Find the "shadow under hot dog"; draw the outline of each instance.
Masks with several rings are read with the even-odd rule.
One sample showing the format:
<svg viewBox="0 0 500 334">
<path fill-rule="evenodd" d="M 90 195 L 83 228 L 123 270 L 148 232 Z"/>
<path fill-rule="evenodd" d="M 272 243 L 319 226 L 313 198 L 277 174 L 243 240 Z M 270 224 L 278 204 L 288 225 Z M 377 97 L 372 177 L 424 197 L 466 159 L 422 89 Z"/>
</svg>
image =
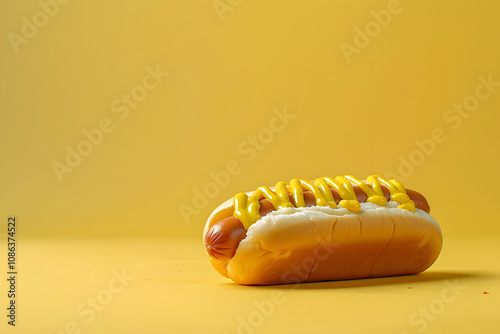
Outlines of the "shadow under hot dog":
<svg viewBox="0 0 500 334">
<path fill-rule="evenodd" d="M 372 278 L 366 278 L 347 280 L 316 282 L 261 286 L 248 286 L 248 288 L 259 289 L 287 289 L 285 290 L 304 289 L 354 289 L 371 287 L 395 285 L 409 285 L 417 283 L 444 281 L 457 279 L 461 280 L 484 279 L 497 277 L 496 275 L 486 272 L 469 272 L 437 271 L 431 271 L 413 275 L 396 276 Z M 228 285 L 239 286 L 235 283 L 228 283 Z"/>
</svg>

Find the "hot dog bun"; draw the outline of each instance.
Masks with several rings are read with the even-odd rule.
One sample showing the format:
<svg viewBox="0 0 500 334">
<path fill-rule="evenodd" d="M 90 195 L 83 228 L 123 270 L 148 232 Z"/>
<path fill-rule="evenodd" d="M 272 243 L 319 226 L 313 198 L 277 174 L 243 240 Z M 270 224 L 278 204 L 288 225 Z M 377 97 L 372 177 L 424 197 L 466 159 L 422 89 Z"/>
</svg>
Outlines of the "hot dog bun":
<svg viewBox="0 0 500 334">
<path fill-rule="evenodd" d="M 271 212 L 257 221 L 248 228 L 246 236 L 239 244 L 232 258 L 217 258 L 209 255 L 210 262 L 219 273 L 242 285 L 265 285 L 349 279 L 414 274 L 424 271 L 434 263 L 440 252 L 442 245 L 442 235 L 438 223 L 426 212 L 417 208 L 414 212 L 398 208 L 398 203 L 389 200 L 384 207 L 370 202 L 360 203 L 361 209 L 358 213 L 341 207 L 333 209 L 325 206 L 283 208 Z M 204 238 L 212 225 L 225 218 L 232 216 L 234 211 L 233 199 L 229 199 L 214 210 L 208 219 L 204 231 Z M 251 197 L 253 191 L 246 194 Z"/>
</svg>

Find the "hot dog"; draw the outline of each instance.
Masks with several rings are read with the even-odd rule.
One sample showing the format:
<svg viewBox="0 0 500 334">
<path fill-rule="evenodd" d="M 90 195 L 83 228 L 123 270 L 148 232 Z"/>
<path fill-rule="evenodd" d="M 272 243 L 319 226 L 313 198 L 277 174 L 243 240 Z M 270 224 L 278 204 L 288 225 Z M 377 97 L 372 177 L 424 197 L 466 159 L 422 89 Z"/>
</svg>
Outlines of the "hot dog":
<svg viewBox="0 0 500 334">
<path fill-rule="evenodd" d="M 210 255 L 218 259 L 228 259 L 232 258 L 239 244 L 246 236 L 246 231 L 240 220 L 234 216 L 230 216 L 219 221 L 212 225 L 205 237 L 205 248 Z M 410 199 L 415 202 L 415 207 L 424 211 L 430 214 L 430 208 L 427 201 L 423 195 L 411 189 L 406 189 L 406 192 Z M 265 217 L 269 213 L 276 210 L 272 204 L 268 199 L 259 199 L 260 207 L 259 211 L 261 217 Z M 304 191 L 305 206 L 310 207 L 315 205 L 315 198 L 311 191 Z M 353 186 L 358 202 L 362 203 L 366 202 L 367 196 L 359 186 Z M 337 204 L 341 201 L 341 197 L 334 188 L 329 188 Z M 387 201 L 390 201 L 390 191 L 385 185 L 380 186 Z M 294 200 L 292 195 L 288 194 L 291 203 L 295 206 Z"/>
<path fill-rule="evenodd" d="M 316 253 L 331 246 L 334 238 L 333 233 L 327 242 L 311 242 L 310 235 L 322 235 L 314 231 L 305 234 L 308 241 L 301 242 L 299 231 L 311 223 L 320 230 L 330 226 L 333 232 L 335 224 L 341 225 L 343 221 L 350 221 L 350 227 L 346 228 L 346 232 L 360 230 L 360 239 L 363 231 L 370 240 L 379 232 L 386 232 L 388 223 L 393 223 L 393 233 L 397 226 L 393 222 L 395 218 L 416 222 L 400 224 L 410 231 L 419 232 L 407 240 L 414 256 L 427 251 L 425 261 L 409 268 L 403 264 L 375 275 L 382 276 L 415 273 L 427 269 L 437 257 L 441 249 L 442 237 L 439 227 L 429 214 L 430 208 L 424 196 L 416 191 L 404 188 L 398 181 L 385 179 L 377 175 L 368 177 L 366 181 L 361 181 L 351 176 L 343 176 L 335 178 L 320 178 L 313 182 L 295 179 L 288 184 L 281 182 L 274 188 L 261 187 L 252 193 L 240 193 L 217 208 L 208 219 L 204 233 L 204 242 L 210 261 L 220 273 L 241 284 L 278 284 L 287 283 L 286 278 L 275 276 L 285 264 L 291 265 L 301 253 L 317 249 Z M 319 278 L 309 277 L 297 281 L 332 280 L 342 278 L 359 278 L 372 275 L 361 275 L 355 271 L 350 274 L 341 272 L 326 274 L 327 269 Z M 263 245 L 278 248 L 281 253 L 290 253 L 285 260 L 276 255 L 276 259 L 266 262 L 259 258 L 254 259 L 255 254 L 263 255 Z M 378 244 L 376 238 L 369 243 L 357 241 L 360 247 L 377 249 L 384 242 L 391 243 L 382 237 Z M 286 227 L 287 215 L 302 215 L 292 226 Z M 419 238 L 426 238 L 422 231 L 432 235 L 432 243 L 415 244 Z M 363 220 L 367 222 L 385 225 L 378 230 L 374 227 L 362 230 Z M 323 267 L 336 264 L 332 256 Z M 345 246 L 340 245 L 340 249 L 348 247 L 353 240 L 344 240 Z M 344 254 L 344 261 L 352 262 L 348 255 Z M 297 247 L 284 249 L 278 244 Z M 255 226 L 259 226 L 258 232 L 250 233 Z M 272 228 L 279 230 L 280 234 L 273 233 Z M 257 265 L 257 273 L 251 273 L 250 266 L 254 271 Z M 352 221 L 353 214 L 357 216 L 356 222 Z M 333 243 L 337 248 L 339 239 Z M 253 259 L 256 263 L 247 263 Z"/>
</svg>

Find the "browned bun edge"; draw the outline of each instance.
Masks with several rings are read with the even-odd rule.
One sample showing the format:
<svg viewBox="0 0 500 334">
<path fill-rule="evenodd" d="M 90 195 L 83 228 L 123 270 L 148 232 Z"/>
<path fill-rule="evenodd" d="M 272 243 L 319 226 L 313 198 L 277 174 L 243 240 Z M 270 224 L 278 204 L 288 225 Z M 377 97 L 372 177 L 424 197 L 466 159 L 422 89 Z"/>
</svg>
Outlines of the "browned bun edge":
<svg viewBox="0 0 500 334">
<path fill-rule="evenodd" d="M 233 258 L 227 261 L 224 270 L 227 276 L 237 283 L 245 285 L 266 285 L 389 276 L 415 274 L 423 271 L 432 265 L 439 255 L 442 245 L 442 236 L 439 226 L 432 217 L 422 210 L 418 210 L 414 213 L 396 208 L 397 204 L 390 201 L 386 207 L 379 207 L 371 203 L 362 203 L 362 211 L 356 214 L 341 210 L 318 207 L 287 209 L 278 214 L 273 212 L 254 224 L 248 231 L 247 237 L 240 244 Z"/>
</svg>

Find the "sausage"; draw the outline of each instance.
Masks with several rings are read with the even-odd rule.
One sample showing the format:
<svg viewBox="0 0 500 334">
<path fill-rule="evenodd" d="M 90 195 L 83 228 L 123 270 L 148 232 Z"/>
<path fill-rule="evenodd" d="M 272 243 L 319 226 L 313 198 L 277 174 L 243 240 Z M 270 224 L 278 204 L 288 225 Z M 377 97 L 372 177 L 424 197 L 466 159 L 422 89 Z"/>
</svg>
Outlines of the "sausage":
<svg viewBox="0 0 500 334">
<path fill-rule="evenodd" d="M 231 216 L 217 222 L 211 226 L 205 238 L 205 246 L 210 256 L 220 259 L 225 258 L 232 258 L 239 244 L 246 236 L 246 231 L 243 225 L 239 219 L 233 216 Z"/>
<path fill-rule="evenodd" d="M 425 197 L 420 193 L 416 191 L 410 189 L 406 189 L 407 194 L 411 200 L 415 202 L 415 207 L 424 211 L 427 213 L 430 213 L 430 207 Z M 383 186 L 382 189 L 384 189 Z"/>
<path fill-rule="evenodd" d="M 246 236 L 246 231 L 240 220 L 237 217 L 231 216 L 217 222 L 211 226 L 205 237 L 205 247 L 210 255 L 218 259 L 229 259 L 233 257 L 240 243 Z M 430 208 L 427 201 L 423 195 L 416 191 L 409 189 L 405 190 L 410 199 L 415 202 L 415 207 L 424 211 L 430 214 Z M 267 199 L 259 200 L 260 206 L 259 211 L 262 218 L 271 212 L 276 210 L 271 202 Z M 312 192 L 308 191 L 303 191 L 305 206 L 310 207 L 316 205 L 316 200 Z M 367 196 L 358 186 L 353 186 L 357 198 L 360 203 L 366 202 Z M 390 193 L 388 188 L 382 185 L 381 188 L 387 201 L 390 201 Z M 336 190 L 330 188 L 331 191 L 337 204 L 342 200 Z M 289 193 L 290 202 L 296 207 L 296 204 L 292 194 Z"/>
<path fill-rule="evenodd" d="M 243 225 L 239 219 L 233 216 L 231 216 L 217 222 L 211 226 L 205 237 L 205 246 L 208 252 L 211 256 L 219 259 L 224 258 L 232 258 L 239 244 L 246 236 L 246 231 Z M 267 199 L 263 199 L 259 201 L 260 205 L 259 212 L 262 217 L 275 210 L 273 204 Z"/>
</svg>

